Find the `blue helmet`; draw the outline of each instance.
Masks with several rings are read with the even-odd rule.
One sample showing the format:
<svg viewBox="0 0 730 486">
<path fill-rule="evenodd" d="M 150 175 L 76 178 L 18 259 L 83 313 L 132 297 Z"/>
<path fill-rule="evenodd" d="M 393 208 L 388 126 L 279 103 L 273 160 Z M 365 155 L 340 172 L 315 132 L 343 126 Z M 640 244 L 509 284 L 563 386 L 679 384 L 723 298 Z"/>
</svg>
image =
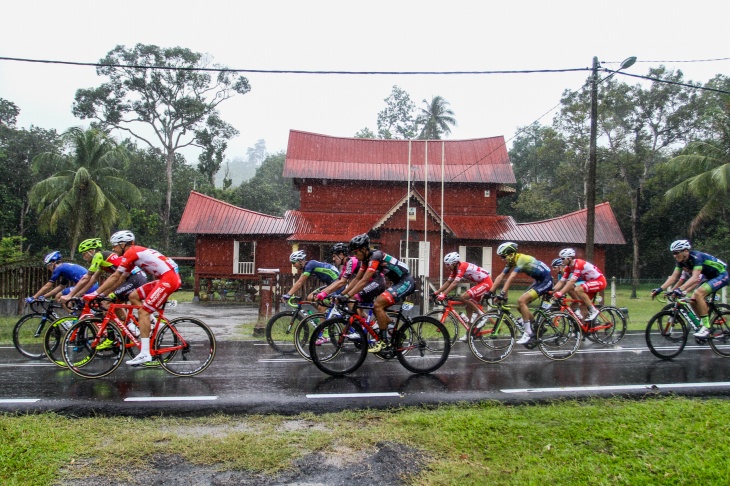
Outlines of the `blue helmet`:
<svg viewBox="0 0 730 486">
<path fill-rule="evenodd" d="M 45 265 L 49 265 L 50 264 L 61 260 L 62 258 L 60 251 L 55 251 L 46 255 L 43 260 Z"/>
</svg>

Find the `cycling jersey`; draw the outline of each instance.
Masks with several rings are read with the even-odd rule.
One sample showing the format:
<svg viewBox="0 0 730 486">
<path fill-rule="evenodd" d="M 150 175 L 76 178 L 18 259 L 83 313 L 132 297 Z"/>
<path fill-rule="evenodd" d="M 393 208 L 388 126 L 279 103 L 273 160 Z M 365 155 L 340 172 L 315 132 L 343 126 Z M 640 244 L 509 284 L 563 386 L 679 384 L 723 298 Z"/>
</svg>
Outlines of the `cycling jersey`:
<svg viewBox="0 0 730 486">
<path fill-rule="evenodd" d="M 476 283 L 481 282 L 489 276 L 489 272 L 474 264 L 466 262 L 460 262 L 458 266 L 453 270 L 447 280 L 460 282 L 464 278 Z"/>
<path fill-rule="evenodd" d="M 511 263 L 508 263 L 503 271 L 504 274 L 508 274 L 511 270 L 516 273 L 521 272 L 536 280 L 543 280 L 546 278 L 552 279 L 550 268 L 546 264 L 530 255 L 522 254 L 517 253 Z"/>
<path fill-rule="evenodd" d="M 693 270 L 700 269 L 702 274 L 709 280 L 713 279 L 723 273 L 727 272 L 727 264 L 721 260 L 711 255 L 695 250 L 691 250 L 687 259 L 683 262 L 678 262 L 676 268 L 679 270 L 686 270 L 689 272 L 693 272 Z"/>
<path fill-rule="evenodd" d="M 86 275 L 87 271 L 85 268 L 79 265 L 71 263 L 62 263 L 56 266 L 49 280 L 51 282 L 55 284 L 66 285 L 72 284 L 75 285 L 80 279 Z"/>
<path fill-rule="evenodd" d="M 326 285 L 330 284 L 339 278 L 340 274 L 338 270 L 334 265 L 314 260 L 309 260 L 304 267 L 302 275 L 308 276 L 313 275 Z"/>
<path fill-rule="evenodd" d="M 562 277 L 565 279 L 570 278 L 574 280 L 579 280 L 587 282 L 600 279 L 603 275 L 601 271 L 593 264 L 584 260 L 576 259 L 572 263 L 572 268 L 567 266 Z"/>
<path fill-rule="evenodd" d="M 171 259 L 163 255 L 156 250 L 135 245 L 125 251 L 117 270 L 121 272 L 132 273 L 134 266 L 140 267 L 144 271 L 153 276 L 159 278 L 168 272 L 178 273 L 178 265 Z"/>
<path fill-rule="evenodd" d="M 343 266 L 341 274 L 341 278 L 347 279 L 349 280 L 352 276 L 357 274 L 361 266 L 361 262 L 355 257 L 347 257 Z"/>
<path fill-rule="evenodd" d="M 399 282 L 406 277 L 410 275 L 410 270 L 404 263 L 392 256 L 379 250 L 375 250 L 370 255 L 367 268 L 367 271 L 376 272 L 380 271 L 386 277 L 395 284 Z"/>
<path fill-rule="evenodd" d="M 122 257 L 111 251 L 99 251 L 94 254 L 88 269 L 88 273 L 94 274 L 100 269 L 108 273 L 114 273 L 117 269 L 122 259 Z M 135 266 L 130 273 L 135 274 L 141 271 Z"/>
</svg>

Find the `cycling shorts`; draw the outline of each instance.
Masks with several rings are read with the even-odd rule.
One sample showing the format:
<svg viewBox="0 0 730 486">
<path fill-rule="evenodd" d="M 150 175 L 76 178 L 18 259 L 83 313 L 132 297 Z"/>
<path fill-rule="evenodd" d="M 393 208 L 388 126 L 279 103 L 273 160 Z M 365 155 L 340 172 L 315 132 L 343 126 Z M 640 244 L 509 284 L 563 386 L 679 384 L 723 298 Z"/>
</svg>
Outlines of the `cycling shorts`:
<svg viewBox="0 0 730 486">
<path fill-rule="evenodd" d="M 532 296 L 533 300 L 539 296 L 545 295 L 548 292 L 553 288 L 553 281 L 551 275 L 546 275 L 543 279 L 535 281 L 526 291 L 527 294 L 529 292 Z"/>
<path fill-rule="evenodd" d="M 594 295 L 598 292 L 605 289 L 607 285 L 606 277 L 602 275 L 600 277 L 594 280 L 586 281 L 581 283 L 580 285 L 588 295 Z"/>
<path fill-rule="evenodd" d="M 361 303 L 373 303 L 376 297 L 384 292 L 386 288 L 385 284 L 383 279 L 373 279 L 359 292 L 353 297 Z"/>
<path fill-rule="evenodd" d="M 723 272 L 716 277 L 705 282 L 701 284 L 701 287 L 705 288 L 705 290 L 708 294 L 716 291 L 728 285 L 729 279 L 728 272 Z"/>
<path fill-rule="evenodd" d="M 171 294 L 178 290 L 181 285 L 181 280 L 178 273 L 173 271 L 169 271 L 160 276 L 159 280 L 157 280 L 147 283 L 136 289 L 139 296 L 143 301 L 142 307 L 150 313 L 157 311 L 163 306 Z"/>
<path fill-rule="evenodd" d="M 61 291 L 61 295 L 63 296 L 67 295 L 72 292 L 75 288 L 75 286 L 65 288 Z M 96 291 L 99 285 L 96 283 L 85 293 L 90 293 Z"/>
<path fill-rule="evenodd" d="M 118 287 L 113 291 L 118 302 L 122 302 L 126 301 L 129 295 L 136 289 L 146 284 L 147 282 L 147 277 L 145 273 L 141 272 L 132 274 Z"/>
<path fill-rule="evenodd" d="M 468 290 L 467 290 L 466 294 L 469 295 L 470 299 L 478 302 L 482 295 L 491 289 L 493 282 L 490 276 L 488 276 Z"/>
<path fill-rule="evenodd" d="M 408 295 L 415 291 L 415 279 L 410 275 L 405 275 L 399 282 L 388 288 L 380 295 L 385 298 L 389 305 L 393 305 Z"/>
</svg>

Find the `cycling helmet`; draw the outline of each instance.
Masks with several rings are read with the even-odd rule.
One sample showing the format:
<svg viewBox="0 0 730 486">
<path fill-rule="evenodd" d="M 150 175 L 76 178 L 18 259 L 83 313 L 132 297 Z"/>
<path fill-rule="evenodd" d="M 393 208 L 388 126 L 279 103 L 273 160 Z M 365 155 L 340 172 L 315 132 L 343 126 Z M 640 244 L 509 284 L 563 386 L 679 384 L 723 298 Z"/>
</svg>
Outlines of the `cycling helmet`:
<svg viewBox="0 0 730 486">
<path fill-rule="evenodd" d="M 500 256 L 505 256 L 517 252 L 518 247 L 517 243 L 511 242 L 506 242 L 502 244 L 497 248 L 497 254 Z"/>
<path fill-rule="evenodd" d="M 337 243 L 332 247 L 331 252 L 332 255 L 336 254 L 343 253 L 347 254 L 349 252 L 348 245 L 344 243 Z"/>
<path fill-rule="evenodd" d="M 306 258 L 306 254 L 304 251 L 300 250 L 295 252 L 294 252 L 290 255 L 289 259 L 291 263 L 295 263 L 299 261 L 304 261 Z"/>
<path fill-rule="evenodd" d="M 553 268 L 564 265 L 563 264 L 563 260 L 560 258 L 555 258 L 551 263 L 551 267 Z"/>
<path fill-rule="evenodd" d="M 366 234 L 361 234 L 356 236 L 352 238 L 349 244 L 349 250 L 351 251 L 362 248 L 369 248 L 370 242 L 369 236 L 365 233 Z"/>
<path fill-rule="evenodd" d="M 452 252 L 447 254 L 444 258 L 444 263 L 449 264 L 449 265 L 454 264 L 460 261 L 460 254 L 457 252 Z"/>
<path fill-rule="evenodd" d="M 78 251 L 81 253 L 94 249 L 102 248 L 102 241 L 98 238 L 90 238 L 92 239 L 87 239 L 83 241 L 79 244 Z"/>
<path fill-rule="evenodd" d="M 127 230 L 123 230 L 115 233 L 110 237 L 110 244 L 114 245 L 131 242 L 135 241 L 135 237 L 133 233 Z"/>
<path fill-rule="evenodd" d="M 687 240 L 675 240 L 670 246 L 670 251 L 674 252 L 676 251 L 689 250 L 691 249 L 691 245 L 689 241 Z"/>
<path fill-rule="evenodd" d="M 559 254 L 560 259 L 561 258 L 574 258 L 576 254 L 574 249 L 570 248 L 566 248 L 562 250 L 561 250 Z"/>
<path fill-rule="evenodd" d="M 45 265 L 48 265 L 52 263 L 60 261 L 62 258 L 60 251 L 55 251 L 46 255 L 43 260 Z"/>
</svg>

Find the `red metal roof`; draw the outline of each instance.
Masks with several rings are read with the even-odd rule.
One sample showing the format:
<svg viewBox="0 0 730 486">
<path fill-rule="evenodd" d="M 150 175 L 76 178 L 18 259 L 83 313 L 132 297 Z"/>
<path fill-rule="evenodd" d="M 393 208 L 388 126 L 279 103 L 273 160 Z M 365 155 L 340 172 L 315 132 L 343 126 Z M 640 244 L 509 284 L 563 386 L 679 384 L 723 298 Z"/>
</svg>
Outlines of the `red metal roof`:
<svg viewBox="0 0 730 486">
<path fill-rule="evenodd" d="M 442 181 L 442 153 L 443 149 L 444 177 L 445 182 L 458 182 L 514 184 L 516 180 L 510 162 L 503 136 L 468 140 L 413 140 L 394 140 L 342 138 L 291 130 L 289 138 L 283 176 L 293 178 L 308 178 L 387 181 L 391 180 L 404 181 L 408 179 L 409 146 L 413 181 L 423 181 L 426 175 L 425 164 L 428 155 L 428 181 Z"/>
<path fill-rule="evenodd" d="M 177 231 L 181 233 L 206 234 L 234 234 L 238 235 L 249 234 L 255 235 L 270 234 L 287 234 L 291 233 L 290 225 L 284 218 L 271 216 L 240 208 L 195 191 L 191 191 Z"/>
<path fill-rule="evenodd" d="M 287 211 L 285 218 L 292 228 L 292 233 L 286 240 L 302 242 L 347 242 L 355 235 L 368 232 L 381 216 L 355 213 L 309 212 Z"/>
</svg>

